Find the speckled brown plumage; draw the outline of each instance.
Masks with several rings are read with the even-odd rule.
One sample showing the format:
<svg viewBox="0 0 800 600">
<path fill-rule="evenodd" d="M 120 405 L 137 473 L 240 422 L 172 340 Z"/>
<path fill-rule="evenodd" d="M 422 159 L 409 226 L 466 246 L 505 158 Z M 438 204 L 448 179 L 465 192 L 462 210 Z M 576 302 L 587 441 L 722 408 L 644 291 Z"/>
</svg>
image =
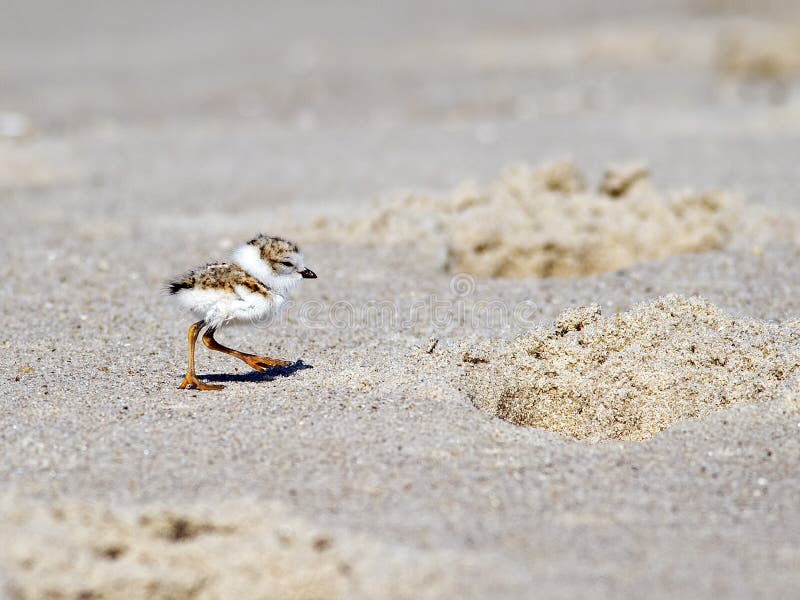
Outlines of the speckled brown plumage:
<svg viewBox="0 0 800 600">
<path fill-rule="evenodd" d="M 263 234 L 258 235 L 247 243 L 259 249 L 260 255 L 262 260 L 270 262 L 275 262 L 276 257 L 289 253 L 298 253 L 299 249 L 297 245 L 289 241 L 279 237 L 267 236 Z"/>
<path fill-rule="evenodd" d="M 168 289 L 171 294 L 175 294 L 184 289 L 218 289 L 233 292 L 236 286 L 241 286 L 251 291 L 265 295 L 269 294 L 269 288 L 254 278 L 237 265 L 229 263 L 211 263 L 188 272 L 168 283 Z"/>
</svg>

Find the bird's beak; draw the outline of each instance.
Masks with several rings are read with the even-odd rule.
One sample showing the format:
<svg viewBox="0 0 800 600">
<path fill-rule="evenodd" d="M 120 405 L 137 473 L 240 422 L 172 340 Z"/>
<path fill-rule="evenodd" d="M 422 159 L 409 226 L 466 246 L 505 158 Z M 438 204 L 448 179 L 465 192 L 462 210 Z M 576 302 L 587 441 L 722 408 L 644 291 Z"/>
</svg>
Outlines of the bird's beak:
<svg viewBox="0 0 800 600">
<path fill-rule="evenodd" d="M 310 279 L 317 278 L 317 276 L 314 272 L 307 268 L 302 271 L 300 271 L 302 278 L 308 278 Z"/>
</svg>

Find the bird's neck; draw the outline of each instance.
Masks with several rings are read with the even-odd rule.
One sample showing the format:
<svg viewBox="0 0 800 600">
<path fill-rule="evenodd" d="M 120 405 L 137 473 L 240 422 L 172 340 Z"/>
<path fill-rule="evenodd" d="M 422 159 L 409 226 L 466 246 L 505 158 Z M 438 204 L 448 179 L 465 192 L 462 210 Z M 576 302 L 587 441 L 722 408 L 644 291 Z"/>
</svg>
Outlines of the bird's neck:
<svg viewBox="0 0 800 600">
<path fill-rule="evenodd" d="M 272 291 L 286 298 L 292 292 L 297 282 L 292 278 L 275 274 L 261 258 L 257 248 L 249 244 L 245 244 L 236 249 L 233 255 L 233 261 L 240 267 L 250 275 L 259 281 Z"/>
</svg>

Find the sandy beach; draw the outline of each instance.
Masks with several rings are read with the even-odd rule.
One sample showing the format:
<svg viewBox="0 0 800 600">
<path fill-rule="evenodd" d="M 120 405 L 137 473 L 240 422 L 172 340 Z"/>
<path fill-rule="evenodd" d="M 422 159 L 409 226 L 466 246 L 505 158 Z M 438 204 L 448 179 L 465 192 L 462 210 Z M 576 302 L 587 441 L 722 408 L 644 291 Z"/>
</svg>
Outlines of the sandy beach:
<svg viewBox="0 0 800 600">
<path fill-rule="evenodd" d="M 7 2 L 0 20 L 0 309 L 4 315 L 0 367 L 0 599 L 326 599 L 604 597 L 786 598 L 800 588 L 800 143 L 800 10 L 795 2 L 774 0 L 757 9 L 743 0 L 469 2 L 213 3 Z M 258 374 L 227 356 L 198 348 L 198 374 L 224 391 L 177 390 L 186 367 L 186 316 L 169 304 L 164 282 L 195 264 L 227 259 L 234 247 L 260 231 L 297 241 L 319 279 L 303 281 L 288 309 L 273 323 L 221 330 L 218 338 L 231 346 L 295 361 L 293 366 Z"/>
</svg>

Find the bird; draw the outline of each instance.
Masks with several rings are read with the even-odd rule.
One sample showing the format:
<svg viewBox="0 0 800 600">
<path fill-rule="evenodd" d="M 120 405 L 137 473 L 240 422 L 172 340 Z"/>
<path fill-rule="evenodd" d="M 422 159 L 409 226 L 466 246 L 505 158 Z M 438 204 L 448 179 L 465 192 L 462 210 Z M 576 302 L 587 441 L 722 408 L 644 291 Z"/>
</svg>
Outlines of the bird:
<svg viewBox="0 0 800 600">
<path fill-rule="evenodd" d="M 214 333 L 223 325 L 235 323 L 255 323 L 269 319 L 282 310 L 300 279 L 314 279 L 318 276 L 304 265 L 304 257 L 297 245 L 281 237 L 260 234 L 235 248 L 231 262 L 208 263 L 173 278 L 167 283 L 167 292 L 179 306 L 200 318 L 188 328 L 188 361 L 186 373 L 178 389 L 194 388 L 198 390 L 221 390 L 225 386 L 205 383 L 196 376 L 194 360 L 194 350 L 201 331 L 206 328 L 201 338 L 206 347 L 238 358 L 257 371 L 262 372 L 274 367 L 289 366 L 292 362 L 242 352 L 222 345 L 214 337 Z"/>
</svg>

